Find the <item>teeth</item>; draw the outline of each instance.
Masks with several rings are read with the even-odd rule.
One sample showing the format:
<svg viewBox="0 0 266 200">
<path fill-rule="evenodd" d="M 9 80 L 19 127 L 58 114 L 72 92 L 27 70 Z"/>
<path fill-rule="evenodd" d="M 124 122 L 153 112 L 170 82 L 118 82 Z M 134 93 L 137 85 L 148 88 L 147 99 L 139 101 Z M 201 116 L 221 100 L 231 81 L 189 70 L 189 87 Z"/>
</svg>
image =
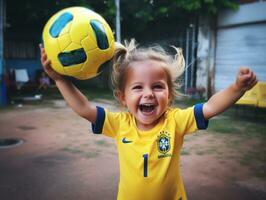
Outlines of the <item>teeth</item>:
<svg viewBox="0 0 266 200">
<path fill-rule="evenodd" d="M 153 106 L 153 104 L 149 103 L 144 103 L 146 104 L 142 104 L 140 105 L 149 106 Z"/>
<path fill-rule="evenodd" d="M 148 103 L 143 103 L 145 104 L 140 104 L 140 106 L 139 106 L 141 111 L 145 112 L 149 112 L 153 110 L 154 110 L 155 107 L 154 104 Z"/>
</svg>

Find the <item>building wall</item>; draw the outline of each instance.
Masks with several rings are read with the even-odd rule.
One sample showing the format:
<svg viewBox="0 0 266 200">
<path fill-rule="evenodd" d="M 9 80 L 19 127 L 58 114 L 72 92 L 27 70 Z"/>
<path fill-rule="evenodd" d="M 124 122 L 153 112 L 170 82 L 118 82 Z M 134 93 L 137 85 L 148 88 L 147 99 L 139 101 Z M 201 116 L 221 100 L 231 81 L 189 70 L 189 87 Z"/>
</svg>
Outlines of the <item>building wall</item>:
<svg viewBox="0 0 266 200">
<path fill-rule="evenodd" d="M 266 81 L 266 36 L 265 38 L 266 30 L 266 1 L 241 5 L 237 12 L 229 11 L 221 12 L 218 18 L 216 38 L 216 46 L 215 69 L 215 77 L 214 81 L 215 87 L 215 91 L 219 91 L 228 86 L 235 80 L 235 77 L 240 67 L 247 66 L 253 70 L 257 75 L 258 79 L 261 81 Z"/>
<path fill-rule="evenodd" d="M 266 20 L 266 2 L 264 1 L 257 1 L 259 2 L 255 2 L 247 4 L 240 5 L 239 10 L 235 11 L 230 10 L 226 10 L 222 12 L 220 12 L 218 17 L 217 24 L 218 28 L 223 27 L 234 26 L 243 24 L 261 22 Z"/>
<path fill-rule="evenodd" d="M 211 18 L 200 18 L 198 41 L 198 49 L 197 53 L 198 57 L 197 68 L 197 88 L 202 87 L 206 88 L 205 97 L 209 96 L 213 93 L 218 91 L 226 87 L 233 81 L 240 66 L 249 66 L 256 72 L 261 80 L 266 79 L 266 37 L 264 36 L 266 31 L 266 1 L 259 1 L 240 5 L 239 10 L 235 11 L 231 10 L 226 10 L 219 13 L 216 25 L 212 26 Z M 261 64 L 259 66 L 256 62 Z"/>
</svg>

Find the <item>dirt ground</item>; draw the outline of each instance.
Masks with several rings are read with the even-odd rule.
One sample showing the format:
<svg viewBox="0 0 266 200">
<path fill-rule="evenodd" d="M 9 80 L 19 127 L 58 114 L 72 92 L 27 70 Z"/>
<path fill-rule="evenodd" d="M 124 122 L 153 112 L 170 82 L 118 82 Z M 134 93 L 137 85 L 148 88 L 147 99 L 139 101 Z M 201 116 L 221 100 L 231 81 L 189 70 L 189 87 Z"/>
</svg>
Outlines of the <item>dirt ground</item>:
<svg viewBox="0 0 266 200">
<path fill-rule="evenodd" d="M 0 138 L 17 138 L 22 139 L 24 143 L 13 148 L 0 149 L 0 200 L 71 200 L 75 199 L 86 200 L 115 200 L 119 176 L 118 158 L 114 141 L 110 138 L 99 135 L 92 135 L 89 123 L 75 114 L 61 99 L 47 104 L 35 106 L 29 105 L 15 106 L 11 109 L 0 111 Z M 196 134 L 187 136 L 184 145 L 181 158 L 181 170 L 189 200 L 261 200 L 266 199 L 266 180 L 257 176 L 253 168 L 240 162 L 241 155 L 252 148 L 258 143 L 257 139 L 243 140 L 231 135 L 213 134 L 202 130 Z M 118 109 L 112 102 L 100 101 L 96 103 L 112 110 Z M 265 168 L 265 163 L 261 167 Z"/>
</svg>

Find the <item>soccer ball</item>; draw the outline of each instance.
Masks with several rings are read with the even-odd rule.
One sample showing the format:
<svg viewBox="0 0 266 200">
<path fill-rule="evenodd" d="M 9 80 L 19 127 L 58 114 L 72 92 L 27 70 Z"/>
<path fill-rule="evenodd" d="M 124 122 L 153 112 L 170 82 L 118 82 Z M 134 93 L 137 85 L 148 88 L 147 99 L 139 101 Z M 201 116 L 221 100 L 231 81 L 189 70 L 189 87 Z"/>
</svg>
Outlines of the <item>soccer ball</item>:
<svg viewBox="0 0 266 200">
<path fill-rule="evenodd" d="M 48 59 L 51 60 L 51 65 L 54 70 L 60 74 L 74 77 L 82 80 L 94 77 L 100 73 L 100 66 L 104 63 L 111 59 L 114 53 L 114 43 L 115 43 L 112 31 L 106 21 L 98 14 L 89 9 L 82 7 L 71 7 L 62 10 L 53 15 L 46 24 L 43 31 L 43 40 L 44 46 Z"/>
</svg>

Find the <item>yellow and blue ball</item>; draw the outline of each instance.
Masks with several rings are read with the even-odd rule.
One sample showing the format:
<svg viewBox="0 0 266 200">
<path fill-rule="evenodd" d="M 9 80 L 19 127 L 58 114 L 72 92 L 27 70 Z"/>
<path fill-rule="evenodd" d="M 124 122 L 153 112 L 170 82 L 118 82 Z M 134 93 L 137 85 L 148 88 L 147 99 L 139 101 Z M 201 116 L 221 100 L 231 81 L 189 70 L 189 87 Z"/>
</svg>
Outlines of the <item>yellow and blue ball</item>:
<svg viewBox="0 0 266 200">
<path fill-rule="evenodd" d="M 111 59 L 114 53 L 114 40 L 113 33 L 110 27 L 103 17 L 91 10 L 83 7 L 71 7 L 62 10 L 53 15 L 46 24 L 43 31 L 43 40 L 44 46 L 48 59 L 51 60 L 51 65 L 55 71 L 63 75 L 71 76 L 82 80 L 94 77 L 100 72 L 100 66 L 104 63 Z"/>
</svg>

